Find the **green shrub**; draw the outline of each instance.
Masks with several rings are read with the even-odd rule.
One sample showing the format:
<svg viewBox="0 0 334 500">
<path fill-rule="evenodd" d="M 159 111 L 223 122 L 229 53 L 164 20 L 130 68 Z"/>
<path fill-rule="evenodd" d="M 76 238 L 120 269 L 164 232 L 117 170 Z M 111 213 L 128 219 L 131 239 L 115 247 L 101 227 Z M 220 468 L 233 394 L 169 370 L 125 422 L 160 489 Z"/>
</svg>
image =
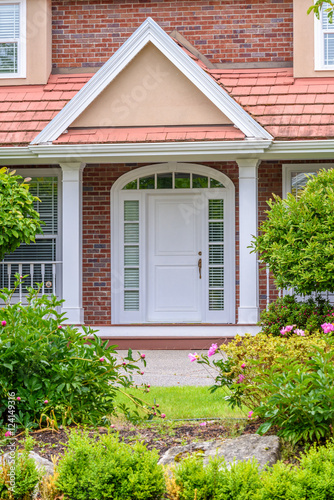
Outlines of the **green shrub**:
<svg viewBox="0 0 334 500">
<path fill-rule="evenodd" d="M 321 324 L 334 321 L 334 308 L 325 300 L 319 296 L 314 299 L 310 298 L 305 302 L 298 302 L 295 295 L 287 295 L 270 304 L 268 310 L 261 313 L 259 324 L 262 332 L 268 335 L 270 334 L 280 336 L 280 330 L 288 325 L 298 325 L 298 329 L 307 330 L 310 334 L 321 330 Z"/>
<path fill-rule="evenodd" d="M 193 455 L 183 460 L 178 467 L 173 470 L 173 473 L 177 487 L 178 500 L 195 500 L 224 500 L 251 499 L 253 494 L 261 485 L 256 461 L 247 461 L 233 464 L 230 466 L 226 464 L 223 458 L 216 457 L 210 460 L 207 466 L 203 466 L 203 461 L 200 455 Z"/>
<path fill-rule="evenodd" d="M 198 455 L 189 457 L 183 460 L 178 467 L 172 470 L 173 477 L 169 480 L 169 485 L 173 485 L 173 489 L 168 489 L 168 498 L 175 500 L 304 500 L 334 500 L 334 445 L 333 440 L 328 442 L 327 446 L 313 447 L 301 457 L 300 466 L 293 467 L 282 462 L 278 462 L 273 466 L 260 471 L 256 463 L 251 461 L 234 463 L 228 468 L 223 459 L 216 457 L 211 460 L 208 466 L 204 467 L 202 459 Z"/>
<path fill-rule="evenodd" d="M 4 462 L 3 459 L 0 468 L 0 496 L 1 500 L 28 500 L 32 499 L 35 490 L 42 476 L 42 472 L 38 470 L 34 459 L 28 457 L 32 447 L 32 440 L 28 438 L 25 443 L 25 447 L 22 453 L 15 452 L 8 462 Z"/>
<path fill-rule="evenodd" d="M 273 424 L 278 427 L 278 435 L 295 442 L 300 440 L 309 441 L 314 439 L 319 440 L 332 434 L 332 427 L 334 423 L 334 355 L 333 351 L 325 352 L 324 349 L 318 348 L 307 358 L 303 362 L 297 361 L 291 362 L 289 358 L 284 357 L 277 359 L 274 365 L 255 377 L 254 382 L 259 384 L 263 391 L 271 395 L 267 399 L 262 401 L 259 407 L 255 409 L 254 414 L 267 421 L 259 427 L 258 433 L 265 433 Z M 333 342 L 329 341 L 331 347 Z"/>
<path fill-rule="evenodd" d="M 57 487 L 64 495 L 64 500 L 90 500 L 94 499 L 105 500 L 157 500 L 162 498 L 165 488 L 163 468 L 157 464 L 158 460 L 158 454 L 156 450 L 148 451 L 144 445 L 138 442 L 131 446 L 119 441 L 117 437 L 110 435 L 103 436 L 97 441 L 89 437 L 87 433 L 74 432 L 69 435 L 68 447 L 64 457 L 59 461 Z"/>
<path fill-rule="evenodd" d="M 33 196 L 29 191 L 28 179 L 22 180 L 22 176 L 15 176 L 15 171 L 9 171 L 4 167 L 0 169 L 0 260 L 3 259 L 6 253 L 11 253 L 23 242 L 28 244 L 35 241 L 35 235 L 42 233 L 41 226 L 40 217 L 33 204 L 38 198 Z"/>
<path fill-rule="evenodd" d="M 65 317 L 56 311 L 62 303 L 55 297 L 39 296 L 37 291 L 30 289 L 27 307 L 19 303 L 10 305 L 11 292 L 5 290 L 0 293 L 0 297 L 7 303 L 6 307 L 0 310 L 0 417 L 3 425 L 8 421 L 12 423 L 15 414 L 16 423 L 22 427 L 28 427 L 68 425 L 72 423 L 98 424 L 104 416 L 114 413 L 114 399 L 117 390 L 133 385 L 129 376 L 134 371 L 139 370 L 137 361 L 133 359 L 131 349 L 124 361 L 117 360 L 115 346 L 107 347 L 107 342 L 94 335 L 94 331 L 84 327 L 84 337 L 76 327 L 61 325 Z M 85 340 L 85 336 L 93 336 L 88 344 Z M 144 408 L 144 412 L 150 415 L 154 412 Z M 124 406 L 122 410 L 128 414 L 128 409 Z M 11 408 L 15 402 L 15 409 Z"/>
<path fill-rule="evenodd" d="M 274 195 L 274 201 L 268 201 L 269 208 L 266 220 L 262 222 L 259 228 L 260 234 L 252 242 L 253 252 L 258 252 L 261 260 L 268 265 L 274 276 L 277 288 L 293 288 L 297 293 L 306 294 L 317 292 L 334 291 L 334 246 L 330 244 L 334 237 L 334 169 L 321 170 L 317 176 L 311 176 L 298 199 L 290 192 L 285 200 Z"/>
</svg>

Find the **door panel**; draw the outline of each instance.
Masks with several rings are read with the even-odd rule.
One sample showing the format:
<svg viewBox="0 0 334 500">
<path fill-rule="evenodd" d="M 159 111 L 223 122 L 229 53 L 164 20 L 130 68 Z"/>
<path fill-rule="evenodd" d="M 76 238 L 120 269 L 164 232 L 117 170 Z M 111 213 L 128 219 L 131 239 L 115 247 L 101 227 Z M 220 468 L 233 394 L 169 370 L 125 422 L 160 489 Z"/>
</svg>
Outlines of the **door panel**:
<svg viewBox="0 0 334 500">
<path fill-rule="evenodd" d="M 203 280 L 199 279 L 198 264 L 201 240 L 201 212 L 198 208 L 198 195 L 166 196 L 148 196 L 148 261 L 147 265 L 148 277 L 148 320 L 159 322 L 198 322 L 202 321 L 201 300 L 201 288 Z"/>
</svg>

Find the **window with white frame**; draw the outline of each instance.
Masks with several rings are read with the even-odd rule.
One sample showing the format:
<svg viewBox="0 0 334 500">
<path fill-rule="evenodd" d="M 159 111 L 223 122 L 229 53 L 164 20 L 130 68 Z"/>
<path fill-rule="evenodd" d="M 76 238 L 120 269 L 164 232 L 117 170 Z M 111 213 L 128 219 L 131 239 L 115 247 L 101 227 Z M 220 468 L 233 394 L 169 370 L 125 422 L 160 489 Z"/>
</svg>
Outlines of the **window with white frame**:
<svg viewBox="0 0 334 500">
<path fill-rule="evenodd" d="M 26 77 L 26 45 L 25 41 L 26 37 L 26 0 L 19 0 L 15 1 L 9 0 L 0 0 L 0 78 Z"/>
<path fill-rule="evenodd" d="M 305 186 L 309 179 L 313 175 L 317 175 L 318 171 L 324 169 L 334 168 L 331 164 L 326 163 L 322 164 L 297 164 L 283 165 L 283 197 L 286 197 L 288 192 L 294 194 L 294 196 L 299 197 L 301 191 Z"/>
<path fill-rule="evenodd" d="M 334 69 L 334 22 L 330 24 L 329 20 L 328 15 L 326 11 L 330 4 L 323 4 L 321 11 L 319 21 L 315 16 L 315 70 L 319 70 Z"/>
<path fill-rule="evenodd" d="M 38 198 L 34 203 L 34 208 L 38 211 L 43 222 L 42 226 L 43 234 L 36 236 L 36 242 L 28 245 L 23 243 L 12 253 L 6 255 L 0 266 L 0 288 L 7 287 L 12 288 L 15 280 L 15 274 L 18 273 L 27 277 L 24 282 L 23 293 L 25 293 L 27 285 L 36 288 L 36 283 L 44 283 L 43 288 L 43 293 L 53 293 L 59 296 L 61 288 L 60 278 L 61 274 L 60 266 L 61 254 L 60 233 L 59 229 L 60 223 L 60 205 L 59 188 L 60 178 L 58 174 L 53 168 L 51 172 L 41 171 L 38 174 L 31 171 L 18 173 L 24 177 L 31 174 L 31 180 L 29 183 L 29 192 Z"/>
<path fill-rule="evenodd" d="M 323 169 L 327 169 L 334 168 L 334 165 L 326 163 L 322 164 L 316 163 L 318 164 L 297 164 L 283 165 L 283 197 L 286 197 L 288 193 L 292 193 L 297 199 L 300 195 L 301 191 L 306 185 L 309 179 Z M 323 298 L 328 299 L 332 305 L 334 303 L 334 293 L 323 292 L 322 294 Z M 306 300 L 309 296 L 296 296 L 301 300 Z M 283 291 L 284 294 L 288 293 L 293 294 L 293 289 Z"/>
</svg>

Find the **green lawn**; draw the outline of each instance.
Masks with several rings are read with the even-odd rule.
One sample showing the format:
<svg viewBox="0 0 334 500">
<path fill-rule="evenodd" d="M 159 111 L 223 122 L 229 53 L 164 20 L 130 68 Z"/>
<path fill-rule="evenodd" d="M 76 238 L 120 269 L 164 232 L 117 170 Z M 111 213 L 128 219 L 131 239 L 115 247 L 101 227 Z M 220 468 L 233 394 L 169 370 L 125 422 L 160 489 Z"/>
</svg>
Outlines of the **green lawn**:
<svg viewBox="0 0 334 500">
<path fill-rule="evenodd" d="M 174 387 L 157 387 L 155 386 L 150 388 L 150 393 L 144 393 L 137 389 L 127 391 L 137 397 L 142 399 L 150 405 L 159 404 L 159 408 L 161 412 L 166 414 L 166 418 L 171 419 L 210 418 L 232 418 L 247 417 L 247 408 L 240 410 L 239 408 L 232 410 L 227 404 L 224 399 L 225 394 L 222 390 L 218 390 L 214 393 L 210 393 L 207 387 L 180 386 Z M 129 399 L 120 393 L 116 400 L 116 403 L 124 403 L 129 404 Z"/>
</svg>

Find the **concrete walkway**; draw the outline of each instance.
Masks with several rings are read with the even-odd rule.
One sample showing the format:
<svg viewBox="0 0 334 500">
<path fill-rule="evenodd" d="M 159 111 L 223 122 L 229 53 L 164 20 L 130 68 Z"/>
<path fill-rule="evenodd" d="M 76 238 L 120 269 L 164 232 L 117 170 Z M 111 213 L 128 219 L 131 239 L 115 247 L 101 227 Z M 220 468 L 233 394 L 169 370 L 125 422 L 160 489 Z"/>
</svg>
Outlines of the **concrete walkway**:
<svg viewBox="0 0 334 500">
<path fill-rule="evenodd" d="M 144 376 L 135 375 L 134 379 L 137 384 L 147 383 L 153 386 L 187 386 L 208 386 L 213 385 L 214 379 L 216 373 L 213 369 L 209 369 L 205 366 L 189 360 L 188 355 L 189 352 L 184 350 L 147 350 L 145 353 L 147 365 L 145 369 L 143 366 Z M 127 355 L 127 351 L 119 350 L 119 355 L 123 357 Z M 207 354 L 207 351 L 197 351 L 198 354 L 204 353 Z M 133 356 L 135 357 L 136 353 L 134 350 Z"/>
</svg>

